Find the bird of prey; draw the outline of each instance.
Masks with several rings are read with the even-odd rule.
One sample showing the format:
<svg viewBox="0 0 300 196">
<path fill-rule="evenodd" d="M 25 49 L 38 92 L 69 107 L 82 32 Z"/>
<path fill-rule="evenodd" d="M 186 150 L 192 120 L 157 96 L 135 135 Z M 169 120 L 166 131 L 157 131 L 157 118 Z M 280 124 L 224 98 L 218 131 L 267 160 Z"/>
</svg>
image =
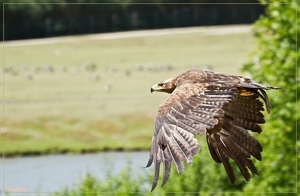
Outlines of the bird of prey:
<svg viewBox="0 0 300 196">
<path fill-rule="evenodd" d="M 172 160 L 174 163 L 178 173 L 184 172 L 184 161 L 191 165 L 193 157 L 201 150 L 198 143 L 193 134 L 202 135 L 206 134 L 206 138 L 211 156 L 217 163 L 222 163 L 226 171 L 231 182 L 235 184 L 236 178 L 229 161 L 230 157 L 237 165 L 242 174 L 248 182 L 251 178 L 249 170 L 254 174 L 257 174 L 257 170 L 251 159 L 251 156 L 259 160 L 263 159 L 261 158 L 262 147 L 259 141 L 247 131 L 261 133 L 263 129 L 258 125 L 266 122 L 262 113 L 264 104 L 258 99 L 261 98 L 265 103 L 268 114 L 271 108 L 269 100 L 265 90 L 274 89 L 279 88 L 260 84 L 246 77 L 221 74 L 209 71 L 204 71 L 196 69 L 192 69 L 187 71 L 176 77 L 164 81 L 152 86 L 151 92 L 155 91 L 168 93 L 171 95 L 159 106 L 157 114 L 149 159 L 146 167 L 150 167 L 154 161 L 154 177 L 151 191 L 153 191 L 157 185 L 161 163 L 164 165 L 162 187 L 167 181 L 170 174 Z"/>
</svg>

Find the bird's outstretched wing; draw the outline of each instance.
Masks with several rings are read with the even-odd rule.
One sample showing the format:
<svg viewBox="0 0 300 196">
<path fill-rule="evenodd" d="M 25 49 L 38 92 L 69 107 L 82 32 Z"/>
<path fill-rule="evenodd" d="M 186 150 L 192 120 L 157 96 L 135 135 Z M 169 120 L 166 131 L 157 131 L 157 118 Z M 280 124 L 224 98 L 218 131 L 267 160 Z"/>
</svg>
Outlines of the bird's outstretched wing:
<svg viewBox="0 0 300 196">
<path fill-rule="evenodd" d="M 257 170 L 252 161 L 251 156 L 255 157 L 257 160 L 261 160 L 262 147 L 258 140 L 251 135 L 247 130 L 249 130 L 260 133 L 262 130 L 258 123 L 264 123 L 264 117 L 261 111 L 264 110 L 262 102 L 260 102 L 256 93 L 249 89 L 247 94 L 244 88 L 241 92 L 239 88 L 233 100 L 230 100 L 228 105 L 222 108 L 225 113 L 221 118 L 218 118 L 219 122 L 214 128 L 207 130 L 207 141 L 210 153 L 213 159 L 218 163 L 222 163 L 232 183 L 235 183 L 236 179 L 231 166 L 229 162 L 229 158 L 232 158 L 239 168 L 246 180 L 250 180 L 250 175 L 248 169 L 254 174 L 257 174 Z"/>
<path fill-rule="evenodd" d="M 257 98 L 261 96 L 266 99 L 265 94 L 261 95 L 256 89 L 246 88 L 234 86 L 225 82 L 221 83 L 188 83 L 177 86 L 169 98 L 160 105 L 156 119 L 154 135 L 152 139 L 152 143 L 149 160 L 146 167 L 149 167 L 154 161 L 155 167 L 155 172 L 151 192 L 157 185 L 160 168 L 160 164 L 163 163 L 164 169 L 162 186 L 166 183 L 169 177 L 171 168 L 171 162 L 173 161 L 179 174 L 184 171 L 184 159 L 189 165 L 192 161 L 193 157 L 199 152 L 200 148 L 198 143 L 193 134 L 203 135 L 207 134 L 207 141 L 212 158 L 217 162 L 223 164 L 227 172 L 231 182 L 235 183 L 235 177 L 228 158 L 232 158 L 236 163 L 247 181 L 251 179 L 247 167 L 256 175 L 257 171 L 253 163 L 250 158 L 252 156 L 261 161 L 261 154 L 262 148 L 259 142 L 247 131 L 248 129 L 257 132 L 262 132 L 258 123 L 264 123 L 264 118 L 261 112 L 263 109 L 263 105 Z"/>
</svg>

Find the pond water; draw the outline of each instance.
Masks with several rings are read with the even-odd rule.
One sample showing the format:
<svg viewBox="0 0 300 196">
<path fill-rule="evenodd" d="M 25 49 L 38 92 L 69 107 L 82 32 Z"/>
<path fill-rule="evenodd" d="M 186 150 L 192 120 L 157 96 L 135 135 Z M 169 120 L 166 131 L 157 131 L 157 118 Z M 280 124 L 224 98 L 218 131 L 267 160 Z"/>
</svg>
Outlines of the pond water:
<svg viewBox="0 0 300 196">
<path fill-rule="evenodd" d="M 136 174 L 133 176 L 149 172 L 149 169 L 142 168 L 148 163 L 149 152 L 104 152 L 106 153 L 72 155 L 68 154 L 64 155 L 53 155 L 33 157 L 21 157 L 0 159 L 2 168 L 0 172 L 1 176 L 0 183 L 1 181 L 0 194 L 4 195 L 3 189 L 15 192 L 48 192 L 46 193 L 58 191 L 65 187 L 75 188 L 76 184 L 82 181 L 86 176 L 89 173 L 100 179 L 105 179 L 106 170 L 112 169 L 112 174 L 116 174 L 130 164 Z"/>
</svg>

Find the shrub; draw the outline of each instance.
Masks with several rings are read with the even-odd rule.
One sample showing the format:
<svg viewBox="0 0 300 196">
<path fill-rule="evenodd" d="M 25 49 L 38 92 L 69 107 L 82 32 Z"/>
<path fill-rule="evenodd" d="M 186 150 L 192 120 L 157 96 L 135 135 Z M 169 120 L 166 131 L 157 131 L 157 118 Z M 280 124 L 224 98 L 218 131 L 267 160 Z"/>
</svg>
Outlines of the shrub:
<svg viewBox="0 0 300 196">
<path fill-rule="evenodd" d="M 298 64 L 300 55 L 299 48 L 299 36 L 300 20 L 296 17 L 300 7 L 299 1 L 295 0 L 273 0 L 268 3 L 266 14 L 257 21 L 254 26 L 254 32 L 258 45 L 257 50 L 252 54 L 253 60 L 244 65 L 243 70 L 249 72 L 252 76 L 252 78 L 262 83 L 277 86 L 282 88 L 281 90 L 268 92 L 273 107 L 271 113 L 266 119 L 267 123 L 264 127 L 264 132 L 261 134 L 259 139 L 264 147 L 263 160 L 259 166 L 260 178 L 256 180 L 244 187 L 244 191 L 249 191 L 265 193 L 266 192 L 296 192 L 296 173 L 297 169 L 296 160 L 300 153 L 296 154 L 296 147 L 299 151 L 300 144 L 296 137 L 297 135 L 296 131 L 299 124 L 299 114 L 296 110 L 300 108 L 298 103 L 299 95 L 299 68 Z"/>
</svg>

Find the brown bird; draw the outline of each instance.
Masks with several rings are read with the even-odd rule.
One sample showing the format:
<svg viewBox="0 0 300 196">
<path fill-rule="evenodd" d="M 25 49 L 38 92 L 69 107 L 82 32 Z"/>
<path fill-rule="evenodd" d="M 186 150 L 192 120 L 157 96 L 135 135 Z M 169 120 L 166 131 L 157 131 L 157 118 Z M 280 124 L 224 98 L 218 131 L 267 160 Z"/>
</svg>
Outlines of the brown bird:
<svg viewBox="0 0 300 196">
<path fill-rule="evenodd" d="M 154 136 L 153 135 L 149 160 L 146 167 L 152 166 L 153 161 L 155 166 L 154 173 L 154 177 L 151 192 L 156 188 L 159 176 L 160 163 L 163 163 L 164 170 L 162 186 L 166 183 L 169 177 L 171 169 L 171 162 L 173 161 L 176 167 L 178 174 L 184 172 L 184 160 L 190 165 L 193 158 L 201 150 L 197 140 L 194 138 L 194 134 L 201 135 L 206 134 L 207 142 L 211 156 L 218 163 L 222 163 L 226 171 L 231 182 L 235 184 L 236 178 L 228 158 L 230 158 L 234 160 L 244 177 L 248 182 L 251 178 L 249 170 L 254 174 L 257 174 L 257 170 L 251 159 L 251 155 L 258 160 L 262 159 L 261 155 L 262 147 L 259 141 L 250 134 L 247 129 L 261 134 L 262 130 L 259 124 L 265 123 L 264 117 L 261 111 L 264 111 L 263 104 L 259 99 L 264 100 L 268 114 L 271 108 L 269 100 L 265 90 L 274 89 L 278 88 L 260 84 L 250 79 L 239 76 L 228 75 L 193 69 L 183 73 L 176 77 L 164 81 L 152 86 L 151 92 L 155 91 L 168 93 L 171 95 L 159 106 L 156 118 Z"/>
</svg>

